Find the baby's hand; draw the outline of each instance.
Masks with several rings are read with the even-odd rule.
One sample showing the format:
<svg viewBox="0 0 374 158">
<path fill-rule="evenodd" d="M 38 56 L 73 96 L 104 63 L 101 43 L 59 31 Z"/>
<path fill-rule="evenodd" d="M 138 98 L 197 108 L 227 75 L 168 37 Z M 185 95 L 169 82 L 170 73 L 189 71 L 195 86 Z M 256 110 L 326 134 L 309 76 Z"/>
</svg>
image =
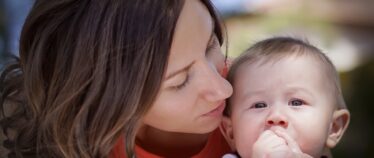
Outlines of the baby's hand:
<svg viewBox="0 0 374 158">
<path fill-rule="evenodd" d="M 268 130 L 267 130 L 262 133 L 254 144 L 252 148 L 252 158 L 267 158 L 269 154 L 276 153 L 286 152 L 290 150 L 285 139 L 281 137 L 274 133 L 274 131 Z M 271 157 L 274 158 L 276 157 Z"/>
<path fill-rule="evenodd" d="M 311 158 L 313 157 L 302 152 L 297 142 L 290 136 L 288 134 L 283 128 L 279 128 L 281 129 L 277 129 L 273 132 L 279 136 L 283 138 L 286 142 L 288 146 L 289 150 L 283 151 L 278 151 L 280 152 L 274 151 L 276 152 L 269 153 L 267 158 L 276 158 L 280 157 L 285 158 Z"/>
<path fill-rule="evenodd" d="M 295 140 L 287 134 L 284 129 L 275 129 L 274 131 L 270 130 L 267 130 L 263 132 L 255 143 L 252 150 L 252 158 L 312 158 L 312 157 L 302 152 L 299 146 Z"/>
</svg>

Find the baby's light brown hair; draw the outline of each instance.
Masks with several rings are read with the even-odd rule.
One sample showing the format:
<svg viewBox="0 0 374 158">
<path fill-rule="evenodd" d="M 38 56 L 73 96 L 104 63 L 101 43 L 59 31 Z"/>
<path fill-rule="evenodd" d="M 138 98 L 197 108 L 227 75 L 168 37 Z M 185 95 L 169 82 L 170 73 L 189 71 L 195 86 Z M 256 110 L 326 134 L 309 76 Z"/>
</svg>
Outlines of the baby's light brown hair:
<svg viewBox="0 0 374 158">
<path fill-rule="evenodd" d="M 346 105 L 342 95 L 339 77 L 335 67 L 328 57 L 319 49 L 308 42 L 299 39 L 288 37 L 273 37 L 256 43 L 245 51 L 237 58 L 233 62 L 228 74 L 228 81 L 233 85 L 235 94 L 235 85 L 234 81 L 238 68 L 245 63 L 253 64 L 255 63 L 262 62 L 259 64 L 264 64 L 270 62 L 275 62 L 291 56 L 306 56 L 311 57 L 321 64 L 322 68 L 322 72 L 321 75 L 325 75 L 329 79 L 325 81 L 330 83 L 332 92 L 334 95 L 334 103 L 337 109 L 345 109 Z M 227 105 L 224 113 L 227 117 L 231 115 L 231 97 L 227 100 Z"/>
</svg>

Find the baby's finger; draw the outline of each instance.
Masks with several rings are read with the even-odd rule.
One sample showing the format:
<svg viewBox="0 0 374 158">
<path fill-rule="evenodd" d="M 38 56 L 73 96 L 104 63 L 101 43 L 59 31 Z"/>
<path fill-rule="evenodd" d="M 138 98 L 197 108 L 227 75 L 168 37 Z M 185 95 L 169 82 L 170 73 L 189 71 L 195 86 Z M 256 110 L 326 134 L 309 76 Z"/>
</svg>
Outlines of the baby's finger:
<svg viewBox="0 0 374 158">
<path fill-rule="evenodd" d="M 288 145 L 287 144 L 286 140 L 281 137 L 277 135 L 272 131 L 267 131 L 267 132 L 263 134 L 261 138 L 258 139 L 258 141 L 270 147 L 272 146 L 284 144 L 284 145 Z"/>
<path fill-rule="evenodd" d="M 274 136 L 272 135 L 276 135 L 273 131 L 269 130 L 265 130 L 265 131 L 261 133 L 259 137 L 258 136 L 257 141 L 261 140 L 262 141 L 269 139 L 269 137 Z"/>
<path fill-rule="evenodd" d="M 268 130 L 263 132 L 253 145 L 252 148 L 253 151 L 256 151 L 254 155 L 262 155 L 269 152 L 281 150 L 287 150 L 291 151 L 286 142 L 283 138 L 277 135 L 272 131 L 270 130 Z"/>
<path fill-rule="evenodd" d="M 295 153 L 302 153 L 302 152 L 297 142 L 284 131 L 278 129 L 274 131 L 276 132 L 275 133 L 279 136 L 285 139 L 286 142 L 291 150 Z"/>
</svg>

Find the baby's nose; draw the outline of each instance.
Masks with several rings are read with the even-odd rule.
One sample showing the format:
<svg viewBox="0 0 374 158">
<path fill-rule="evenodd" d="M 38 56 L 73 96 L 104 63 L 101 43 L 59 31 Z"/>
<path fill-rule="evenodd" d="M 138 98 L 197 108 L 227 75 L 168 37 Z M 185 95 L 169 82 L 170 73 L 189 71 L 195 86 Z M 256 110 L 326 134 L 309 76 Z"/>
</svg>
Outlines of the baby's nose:
<svg viewBox="0 0 374 158">
<path fill-rule="evenodd" d="M 280 113 L 279 111 L 273 111 L 273 112 L 269 114 L 268 118 L 266 120 L 266 125 L 271 126 L 280 126 L 285 128 L 288 127 L 288 121 L 285 115 Z"/>
<path fill-rule="evenodd" d="M 288 122 L 284 120 L 283 120 L 269 119 L 271 120 L 267 120 L 267 125 L 271 126 L 276 125 L 286 127 L 288 126 Z"/>
</svg>

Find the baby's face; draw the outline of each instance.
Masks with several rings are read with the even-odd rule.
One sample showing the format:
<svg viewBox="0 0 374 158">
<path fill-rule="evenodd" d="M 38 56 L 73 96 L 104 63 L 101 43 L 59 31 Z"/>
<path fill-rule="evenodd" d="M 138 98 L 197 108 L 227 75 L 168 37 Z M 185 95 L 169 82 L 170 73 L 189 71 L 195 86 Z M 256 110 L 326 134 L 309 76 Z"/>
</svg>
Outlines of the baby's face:
<svg viewBox="0 0 374 158">
<path fill-rule="evenodd" d="M 309 57 L 300 56 L 302 57 L 286 57 L 274 63 L 271 62 L 261 65 L 257 63 L 251 64 L 245 63 L 239 67 L 235 77 L 234 86 L 234 93 L 231 99 L 231 105 L 232 111 L 231 116 L 235 145 L 240 155 L 244 158 L 248 158 L 252 153 L 252 146 L 262 132 L 269 129 L 282 128 L 298 143 L 302 151 L 316 158 L 321 153 L 326 142 L 332 120 L 332 116 L 334 108 L 332 98 L 332 91 L 323 72 L 319 62 Z"/>
</svg>

